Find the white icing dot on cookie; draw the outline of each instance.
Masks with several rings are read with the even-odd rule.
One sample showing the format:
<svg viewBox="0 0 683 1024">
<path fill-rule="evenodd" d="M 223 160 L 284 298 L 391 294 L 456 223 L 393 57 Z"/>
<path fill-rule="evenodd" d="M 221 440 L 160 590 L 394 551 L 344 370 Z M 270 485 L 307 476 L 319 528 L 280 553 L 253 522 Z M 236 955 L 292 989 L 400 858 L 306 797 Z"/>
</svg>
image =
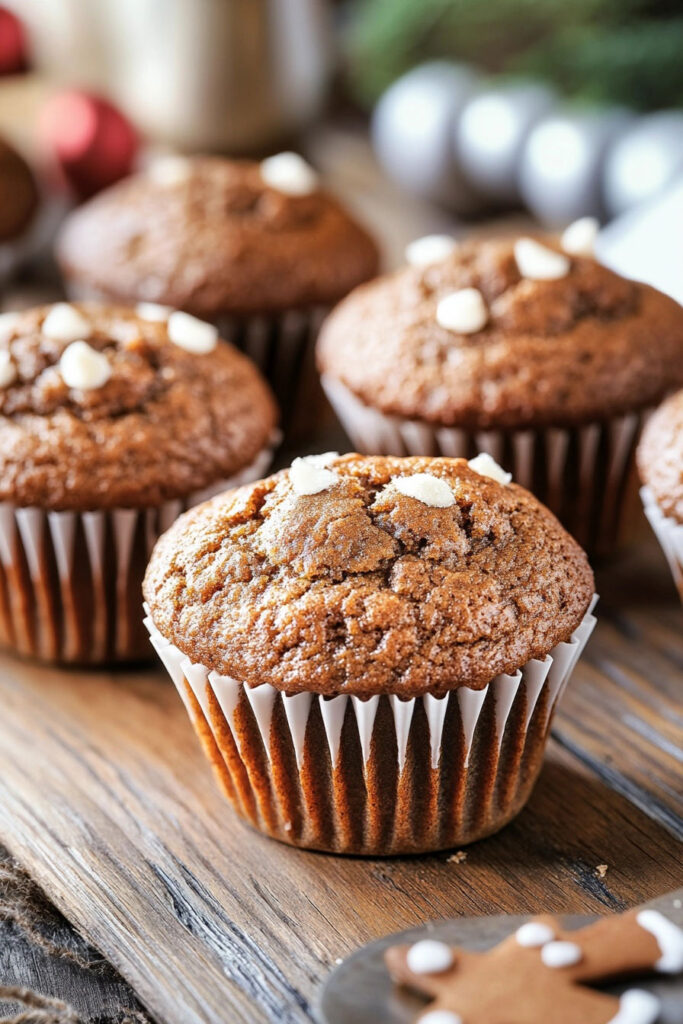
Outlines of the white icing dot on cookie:
<svg viewBox="0 0 683 1024">
<path fill-rule="evenodd" d="M 10 386 L 17 379 L 17 370 L 8 350 L 0 350 L 0 388 L 5 388 Z"/>
<path fill-rule="evenodd" d="M 283 193 L 298 196 L 307 195 L 315 192 L 318 186 L 318 175 L 310 165 L 298 154 L 291 152 L 284 152 L 268 158 L 261 162 L 260 167 L 261 178 L 266 185 Z"/>
<path fill-rule="evenodd" d="M 427 1013 L 419 1018 L 419 1024 L 464 1024 L 463 1019 L 457 1014 L 448 1010 L 435 1010 Z"/>
<path fill-rule="evenodd" d="M 514 253 L 519 273 L 525 278 L 533 280 L 554 280 L 566 277 L 570 269 L 570 262 L 565 256 L 550 249 L 531 238 L 520 238 L 515 242 Z"/>
<path fill-rule="evenodd" d="M 20 319 L 20 314 L 16 312 L 8 312 L 0 314 L 0 337 L 8 337 L 14 330 Z"/>
<path fill-rule="evenodd" d="M 96 389 L 103 386 L 109 379 L 111 375 L 111 367 L 106 355 L 95 350 L 83 340 L 78 340 L 69 345 L 63 352 L 59 362 L 59 371 L 64 382 L 70 389 L 87 390 Z"/>
<path fill-rule="evenodd" d="M 155 184 L 165 187 L 169 187 L 186 183 L 192 175 L 192 162 L 181 155 L 168 155 L 157 159 L 150 165 L 147 172 L 148 176 Z"/>
<path fill-rule="evenodd" d="M 405 251 L 405 257 L 408 264 L 415 267 L 422 267 L 443 261 L 458 248 L 458 242 L 451 236 L 442 234 L 432 234 L 416 239 L 407 245 Z"/>
<path fill-rule="evenodd" d="M 218 331 L 216 327 L 184 312 L 175 311 L 170 314 L 167 327 L 169 339 L 178 346 L 194 354 L 207 354 L 215 349 L 218 339 Z"/>
<path fill-rule="evenodd" d="M 425 473 L 417 473 L 410 476 L 393 477 L 392 482 L 401 494 L 416 499 L 429 506 L 439 508 L 446 508 L 455 505 L 455 498 L 448 484 L 443 480 L 431 474 Z"/>
<path fill-rule="evenodd" d="M 474 458 L 468 461 L 469 468 L 480 475 L 488 477 L 504 485 L 510 484 L 512 478 L 512 474 L 505 471 L 499 465 L 488 453 L 481 453 Z"/>
<path fill-rule="evenodd" d="M 135 308 L 136 314 L 142 319 L 152 322 L 166 322 L 173 311 L 173 307 L 151 302 L 139 302 Z"/>
<path fill-rule="evenodd" d="M 317 494 L 325 490 L 338 481 L 337 474 L 326 468 L 318 461 L 322 456 L 310 456 L 295 459 L 290 468 L 289 477 L 294 493 L 301 496 Z M 332 452 L 325 454 L 331 456 Z"/>
<path fill-rule="evenodd" d="M 661 1007 L 660 1000 L 652 993 L 642 990 L 633 989 L 625 992 L 621 995 L 619 1009 L 616 1015 L 607 1022 L 607 1024 L 654 1024 L 659 1015 Z"/>
<path fill-rule="evenodd" d="M 68 303 L 57 303 L 50 309 L 41 326 L 41 332 L 46 338 L 68 342 L 80 340 L 90 337 L 92 329 L 89 321 L 78 310 Z"/>
<path fill-rule="evenodd" d="M 655 969 L 662 973 L 677 973 L 683 970 L 683 930 L 659 912 L 654 910 L 643 910 L 638 913 L 636 919 L 639 926 L 652 934 L 657 941 L 662 955 L 655 965 Z"/>
<path fill-rule="evenodd" d="M 599 229 L 599 221 L 593 217 L 582 217 L 571 224 L 566 228 L 561 237 L 561 245 L 565 252 L 573 255 L 590 257 L 594 255 L 595 243 Z"/>
<path fill-rule="evenodd" d="M 580 962 L 583 954 L 579 946 L 574 943 L 567 941 L 551 941 L 544 945 L 541 951 L 541 959 L 544 965 L 551 968 L 561 968 L 573 965 Z"/>
<path fill-rule="evenodd" d="M 465 288 L 447 295 L 438 302 L 436 313 L 437 322 L 443 327 L 452 331 L 466 334 L 479 332 L 488 322 L 488 309 L 481 293 L 476 288 Z"/>
<path fill-rule="evenodd" d="M 427 974 L 440 973 L 450 968 L 454 962 L 453 952 L 447 944 L 436 940 L 426 939 L 418 942 L 411 946 L 406 955 L 406 962 L 409 969 L 415 974 Z"/>
<path fill-rule="evenodd" d="M 540 947 L 553 940 L 555 936 L 553 929 L 549 925 L 539 922 L 528 922 L 520 927 L 515 934 L 515 939 L 520 946 L 530 948 Z"/>
</svg>

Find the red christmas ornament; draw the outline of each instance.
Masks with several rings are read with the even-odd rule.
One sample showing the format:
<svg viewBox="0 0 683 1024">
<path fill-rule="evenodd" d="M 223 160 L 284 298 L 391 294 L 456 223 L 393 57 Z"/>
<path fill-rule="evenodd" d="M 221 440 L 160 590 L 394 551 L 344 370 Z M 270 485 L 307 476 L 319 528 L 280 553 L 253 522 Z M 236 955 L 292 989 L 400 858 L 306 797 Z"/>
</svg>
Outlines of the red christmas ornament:
<svg viewBox="0 0 683 1024">
<path fill-rule="evenodd" d="M 39 119 L 39 131 L 44 145 L 78 198 L 86 198 L 120 179 L 132 171 L 139 144 L 137 133 L 128 120 L 108 101 L 95 95 L 76 90 L 70 90 L 53 95 L 44 106 Z"/>
<path fill-rule="evenodd" d="M 25 71 L 28 65 L 26 36 L 22 23 L 11 11 L 4 7 L 0 6 L 0 75 L 7 75 Z"/>
</svg>

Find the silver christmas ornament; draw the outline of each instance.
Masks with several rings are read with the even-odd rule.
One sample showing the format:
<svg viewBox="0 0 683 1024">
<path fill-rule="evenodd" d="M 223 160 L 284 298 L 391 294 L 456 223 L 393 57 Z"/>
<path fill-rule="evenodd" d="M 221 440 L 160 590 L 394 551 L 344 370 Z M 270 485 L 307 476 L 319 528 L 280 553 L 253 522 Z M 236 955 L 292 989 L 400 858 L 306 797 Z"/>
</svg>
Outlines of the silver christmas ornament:
<svg viewBox="0 0 683 1024">
<path fill-rule="evenodd" d="M 371 130 L 376 154 L 385 171 L 404 188 L 421 196 L 445 204 L 458 213 L 470 214 L 482 207 L 481 197 L 464 179 L 454 153 L 453 136 L 457 122 L 465 104 L 476 88 L 477 78 L 470 69 L 462 65 L 438 61 L 424 64 L 412 70 L 392 84 L 380 99 L 373 114 Z"/>
<path fill-rule="evenodd" d="M 525 203 L 533 214 L 544 223 L 553 227 L 562 226 L 586 214 L 603 219 L 605 211 L 602 185 L 604 161 L 609 148 L 630 124 L 633 116 L 621 108 L 611 109 L 560 113 L 552 115 L 539 122 L 531 132 L 524 147 L 519 170 L 519 187 Z"/>
<path fill-rule="evenodd" d="M 683 173 L 683 112 L 670 110 L 641 117 L 615 144 L 606 158 L 604 177 L 604 189 L 606 205 L 609 213 L 615 216 L 642 202 L 649 200 L 673 182 L 678 175 Z"/>
<path fill-rule="evenodd" d="M 498 203 L 514 203 L 519 201 L 518 166 L 524 144 L 533 126 L 557 104 L 557 96 L 554 91 L 540 84 L 529 82 L 512 82 L 496 87 L 486 88 L 475 95 L 468 101 L 456 125 L 455 138 L 456 154 L 466 179 L 480 192 Z"/>
</svg>

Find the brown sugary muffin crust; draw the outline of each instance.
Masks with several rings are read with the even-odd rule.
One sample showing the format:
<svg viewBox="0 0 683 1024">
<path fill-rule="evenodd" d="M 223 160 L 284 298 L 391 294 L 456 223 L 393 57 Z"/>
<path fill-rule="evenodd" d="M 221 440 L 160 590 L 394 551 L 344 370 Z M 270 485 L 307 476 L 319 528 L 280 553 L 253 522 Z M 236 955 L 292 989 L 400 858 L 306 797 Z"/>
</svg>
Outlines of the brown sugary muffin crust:
<svg viewBox="0 0 683 1024">
<path fill-rule="evenodd" d="M 154 506 L 212 485 L 247 466 L 268 442 L 276 421 L 276 409 L 268 387 L 251 362 L 226 343 L 219 343 L 212 352 L 198 356 L 169 341 L 165 324 L 145 322 L 130 309 L 88 304 L 75 306 L 92 324 L 87 344 L 108 356 L 112 373 L 105 385 L 86 391 L 69 389 L 59 373 L 59 359 L 69 343 L 50 339 L 41 334 L 41 326 L 51 307 L 46 306 L 22 312 L 9 333 L 0 337 L 0 353 L 8 348 L 17 373 L 15 381 L 0 390 L 0 500 L 52 509 L 86 510 L 96 508 Z"/>
<path fill-rule="evenodd" d="M 466 429 L 558 425 L 565 426 L 602 419 L 660 401 L 670 388 L 683 384 L 683 309 L 674 301 L 650 287 L 625 280 L 589 258 L 572 257 L 568 276 L 555 280 L 521 279 L 513 253 L 513 240 L 467 242 L 444 261 L 424 268 L 407 268 L 356 289 L 328 318 L 317 345 L 320 370 L 343 383 L 367 404 L 383 412 Z M 489 311 L 489 323 L 478 333 L 458 334 L 437 324 L 436 303 L 449 292 L 472 286 L 481 291 Z"/>
<path fill-rule="evenodd" d="M 377 272 L 378 252 L 371 238 L 331 196 L 322 191 L 300 196 L 284 194 L 263 184 L 257 163 L 203 157 L 191 159 L 189 180 L 160 185 L 148 174 L 139 174 L 113 186 L 75 211 L 67 220 L 57 244 L 57 256 L 66 276 L 114 298 L 123 301 L 144 300 L 167 304 L 210 318 L 220 314 L 248 314 L 331 304 Z"/>
<path fill-rule="evenodd" d="M 252 687 L 266 681 L 286 692 L 310 691 L 327 695 L 396 693 L 409 698 L 427 692 L 439 694 L 460 685 L 481 689 L 500 672 L 513 672 L 533 657 L 543 658 L 558 642 L 566 641 L 581 621 L 593 593 L 593 577 L 585 555 L 545 507 L 523 488 L 500 484 L 471 470 L 463 459 L 367 457 L 348 454 L 329 463 L 339 480 L 321 493 L 303 496 L 294 493 L 288 470 L 226 494 L 187 513 L 159 540 L 146 574 L 144 593 L 159 632 L 193 660 Z M 394 476 L 409 476 L 423 471 L 446 480 L 456 499 L 452 507 L 436 508 L 386 487 Z"/>
<path fill-rule="evenodd" d="M 18 237 L 28 225 L 34 214 L 38 204 L 38 192 L 33 175 L 26 161 L 10 146 L 5 141 L 0 139 L 0 242 L 8 242 Z"/>
<path fill-rule="evenodd" d="M 651 490 L 657 503 L 665 515 L 683 523 L 683 389 L 670 397 L 654 414 L 648 422 L 637 451 L 637 462 L 641 479 Z"/>
</svg>

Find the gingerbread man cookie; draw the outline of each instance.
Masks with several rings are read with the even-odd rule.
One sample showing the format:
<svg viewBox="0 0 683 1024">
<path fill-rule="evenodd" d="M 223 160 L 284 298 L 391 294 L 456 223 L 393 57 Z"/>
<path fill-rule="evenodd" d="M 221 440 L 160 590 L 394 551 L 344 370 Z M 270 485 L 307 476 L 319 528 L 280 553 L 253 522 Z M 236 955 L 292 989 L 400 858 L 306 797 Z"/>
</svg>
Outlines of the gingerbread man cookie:
<svg viewBox="0 0 683 1024">
<path fill-rule="evenodd" d="M 386 952 L 385 959 L 392 978 L 433 1000 L 418 1018 L 419 1024 L 584 1024 L 653 1024 L 659 1013 L 659 1002 L 653 994 L 637 989 L 628 990 L 619 998 L 586 986 L 637 974 L 657 972 L 674 974 L 683 971 L 683 931 L 658 911 L 648 909 L 607 917 L 576 931 L 565 931 L 553 917 L 541 917 L 526 924 L 494 948 L 484 953 L 475 953 L 427 939 L 410 946 L 394 946 Z"/>
</svg>

